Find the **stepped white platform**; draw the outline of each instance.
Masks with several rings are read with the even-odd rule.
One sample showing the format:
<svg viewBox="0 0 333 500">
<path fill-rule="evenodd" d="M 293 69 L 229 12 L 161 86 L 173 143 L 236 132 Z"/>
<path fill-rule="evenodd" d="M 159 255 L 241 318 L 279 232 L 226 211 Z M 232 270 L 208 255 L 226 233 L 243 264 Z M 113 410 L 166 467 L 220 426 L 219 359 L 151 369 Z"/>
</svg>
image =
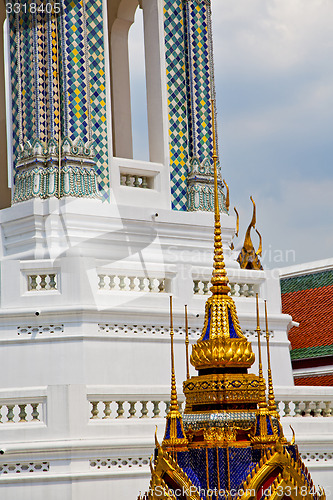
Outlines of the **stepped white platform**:
<svg viewBox="0 0 333 500">
<path fill-rule="evenodd" d="M 181 401 L 181 382 L 185 377 L 184 304 L 188 304 L 191 344 L 196 341 L 201 332 L 212 264 L 213 215 L 209 213 L 183 213 L 168 210 L 109 205 L 93 200 L 29 200 L 0 212 L 1 231 L 1 386 L 0 491 L 1 499 L 47 500 L 84 500 L 96 496 L 115 498 L 136 498 L 139 491 L 147 488 L 150 474 L 149 458 L 153 450 L 155 424 L 161 440 L 164 429 L 164 418 L 169 396 L 170 361 L 169 356 L 169 294 L 174 295 L 176 373 Z M 256 352 L 255 325 L 255 292 L 259 293 L 262 316 L 264 299 L 268 300 L 268 307 L 273 377 L 286 435 L 291 436 L 289 424 L 294 428 L 301 453 L 316 483 L 333 490 L 333 433 L 332 418 L 333 388 L 302 388 L 293 386 L 287 331 L 293 319 L 282 314 L 278 272 L 240 270 L 229 248 L 234 231 L 235 219 L 231 216 L 221 215 L 226 265 L 242 329 L 250 337 Z"/>
</svg>

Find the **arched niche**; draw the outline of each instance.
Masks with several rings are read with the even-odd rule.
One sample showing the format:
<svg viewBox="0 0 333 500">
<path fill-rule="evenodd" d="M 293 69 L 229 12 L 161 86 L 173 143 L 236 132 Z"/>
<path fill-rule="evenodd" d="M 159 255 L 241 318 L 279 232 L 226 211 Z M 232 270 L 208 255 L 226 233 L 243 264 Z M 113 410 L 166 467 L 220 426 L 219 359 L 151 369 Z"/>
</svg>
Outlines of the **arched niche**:
<svg viewBox="0 0 333 500">
<path fill-rule="evenodd" d="M 134 21 L 135 13 L 138 6 L 137 0 L 108 1 L 108 19 L 110 64 L 111 82 L 112 118 L 113 142 L 113 150 L 115 156 L 126 158 L 133 158 L 132 129 L 130 91 L 129 54 L 128 45 L 128 36 L 129 30 Z"/>
<path fill-rule="evenodd" d="M 5 79 L 5 70 L 4 47 L 4 24 L 6 17 L 6 11 L 5 2 L 1 0 L 0 5 L 0 209 L 8 207 L 11 205 L 11 191 L 8 187 L 8 176 L 7 153 L 7 139 L 6 116 L 6 102 Z"/>
<path fill-rule="evenodd" d="M 113 155 L 119 157 L 133 159 L 130 83 L 128 40 L 129 30 L 134 21 L 136 10 L 139 6 L 138 0 L 107 0 L 111 85 L 113 144 Z M 163 14 L 163 2 L 159 0 L 140 0 L 140 6 L 143 10 L 144 28 L 144 39 L 146 78 L 149 149 L 149 158 L 151 162 L 165 163 L 168 155 L 167 106 L 165 80 L 164 45 Z"/>
</svg>

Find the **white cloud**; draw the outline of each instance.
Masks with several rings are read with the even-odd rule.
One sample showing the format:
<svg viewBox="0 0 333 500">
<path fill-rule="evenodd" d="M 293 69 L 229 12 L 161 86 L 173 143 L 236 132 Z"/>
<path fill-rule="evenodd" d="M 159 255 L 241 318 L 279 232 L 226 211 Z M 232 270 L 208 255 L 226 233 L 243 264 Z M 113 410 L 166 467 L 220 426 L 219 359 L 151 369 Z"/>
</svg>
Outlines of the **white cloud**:
<svg viewBox="0 0 333 500">
<path fill-rule="evenodd" d="M 237 68 L 240 62 L 247 66 L 251 65 L 254 71 L 270 70 L 276 72 L 289 69 L 294 69 L 310 61 L 314 64 L 330 55 L 333 47 L 332 29 L 333 9 L 333 3 L 329 0 L 245 0 L 228 0 L 214 4 L 213 9 L 215 53 L 223 62 L 221 71 L 228 71 Z"/>
<path fill-rule="evenodd" d="M 331 63 L 333 51 L 333 0 L 219 0 L 212 3 L 216 84 L 219 125 L 219 140 L 223 173 L 230 185 L 232 202 L 240 211 L 242 236 L 251 217 L 250 193 L 255 196 L 258 208 L 258 227 L 263 236 L 264 248 L 295 249 L 297 262 L 332 256 L 333 240 L 331 225 L 333 209 L 332 142 L 331 135 L 333 127 L 333 67 Z M 137 89 L 133 96 L 133 108 L 137 105 L 136 114 L 142 117 L 145 111 L 143 42 L 142 37 L 142 23 L 137 20 L 131 31 L 131 68 Z M 143 151 L 142 131 L 144 127 L 140 125 L 137 142 Z"/>
<path fill-rule="evenodd" d="M 295 249 L 297 263 L 332 256 L 333 240 L 331 225 L 333 210 L 333 185 L 332 166 L 333 148 L 331 135 L 333 127 L 333 67 L 330 62 L 333 54 L 333 2 L 329 0 L 225 0 L 213 4 L 215 69 L 219 115 L 219 139 L 223 171 L 231 188 L 231 197 L 241 214 L 241 234 L 242 236 L 251 217 L 250 193 L 254 196 L 258 207 L 258 228 L 262 232 L 265 249 Z"/>
</svg>

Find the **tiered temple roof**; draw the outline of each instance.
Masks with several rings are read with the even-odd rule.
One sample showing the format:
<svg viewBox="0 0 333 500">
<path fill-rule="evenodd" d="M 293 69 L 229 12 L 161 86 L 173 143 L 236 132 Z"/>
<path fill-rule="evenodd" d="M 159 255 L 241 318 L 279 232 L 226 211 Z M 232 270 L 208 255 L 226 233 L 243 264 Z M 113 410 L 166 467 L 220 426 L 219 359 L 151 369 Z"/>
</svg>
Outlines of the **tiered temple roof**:
<svg viewBox="0 0 333 500">
<path fill-rule="evenodd" d="M 269 338 L 266 306 L 266 338 L 268 354 L 268 399 L 262 370 L 258 295 L 257 300 L 257 329 L 259 353 L 259 375 L 247 373 L 254 361 L 251 344 L 242 333 L 239 323 L 235 303 L 229 294 L 230 290 L 223 255 L 219 208 L 217 200 L 217 154 L 214 146 L 215 200 L 214 264 L 212 279 L 211 295 L 206 302 L 204 325 L 202 335 L 192 349 L 191 362 L 198 372 L 197 376 L 187 378 L 183 385 L 186 402 L 184 416 L 179 410 L 177 398 L 174 365 L 172 312 L 171 308 L 171 405 L 166 420 L 165 436 L 161 446 L 156 439 L 155 457 L 151 462 L 151 479 L 149 491 L 141 499 L 204 500 L 264 498 L 312 499 L 325 498 L 323 490 L 316 492 L 311 478 L 299 455 L 298 448 L 294 441 L 288 442 L 284 435 L 275 404 L 269 358 Z"/>
</svg>

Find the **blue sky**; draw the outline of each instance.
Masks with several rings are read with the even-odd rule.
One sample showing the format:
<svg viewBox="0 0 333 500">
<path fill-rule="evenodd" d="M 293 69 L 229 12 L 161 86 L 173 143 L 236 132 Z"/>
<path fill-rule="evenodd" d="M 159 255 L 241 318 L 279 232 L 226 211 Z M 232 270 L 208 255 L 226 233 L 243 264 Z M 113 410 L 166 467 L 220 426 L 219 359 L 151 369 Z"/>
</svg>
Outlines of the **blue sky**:
<svg viewBox="0 0 333 500">
<path fill-rule="evenodd" d="M 257 203 L 257 226 L 263 237 L 266 267 L 275 267 L 333 257 L 333 234 L 332 228 L 333 205 L 333 64 L 333 4 L 331 0 L 212 0 L 213 18 L 215 70 L 217 98 L 219 143 L 223 175 L 229 184 L 231 196 L 231 210 L 235 205 L 240 212 L 241 232 L 236 245 L 241 245 L 243 236 L 251 217 L 251 194 Z M 133 100 L 136 106 L 144 100 L 144 90 L 142 66 L 143 58 L 136 44 L 135 85 Z M 143 155 L 145 139 L 135 132 L 139 154 Z M 132 38 L 137 40 L 141 29 L 134 24 Z"/>
</svg>

